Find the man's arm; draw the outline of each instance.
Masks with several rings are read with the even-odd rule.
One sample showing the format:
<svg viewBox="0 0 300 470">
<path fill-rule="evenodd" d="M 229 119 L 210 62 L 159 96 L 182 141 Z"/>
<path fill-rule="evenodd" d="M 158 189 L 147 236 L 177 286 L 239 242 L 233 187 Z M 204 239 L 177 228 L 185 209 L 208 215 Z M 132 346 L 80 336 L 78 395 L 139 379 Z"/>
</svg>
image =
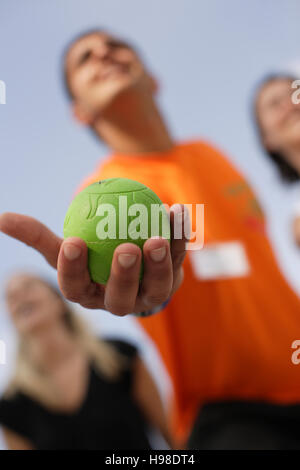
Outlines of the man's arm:
<svg viewBox="0 0 300 470">
<path fill-rule="evenodd" d="M 183 212 L 185 206 L 175 205 L 170 214 L 171 230 L 172 237 L 171 244 L 164 238 L 147 240 L 143 246 L 144 268 L 144 276 L 140 284 L 139 277 L 142 253 L 137 245 L 129 243 L 121 244 L 115 249 L 111 268 L 110 278 L 105 286 L 92 282 L 88 270 L 88 251 L 86 243 L 82 239 L 73 237 L 64 240 L 56 235 L 42 223 L 32 217 L 13 213 L 5 213 L 0 215 L 0 231 L 24 243 L 40 252 L 51 266 L 57 269 L 59 286 L 66 299 L 91 309 L 105 309 L 117 315 L 121 316 L 131 313 L 139 313 L 152 309 L 166 301 L 178 288 L 182 282 L 183 274 L 182 265 L 185 255 L 186 239 L 174 239 L 174 214 Z M 131 267 L 125 267 L 122 261 L 132 255 L 136 255 L 136 262 Z M 184 217 L 180 219 L 184 222 Z"/>
</svg>

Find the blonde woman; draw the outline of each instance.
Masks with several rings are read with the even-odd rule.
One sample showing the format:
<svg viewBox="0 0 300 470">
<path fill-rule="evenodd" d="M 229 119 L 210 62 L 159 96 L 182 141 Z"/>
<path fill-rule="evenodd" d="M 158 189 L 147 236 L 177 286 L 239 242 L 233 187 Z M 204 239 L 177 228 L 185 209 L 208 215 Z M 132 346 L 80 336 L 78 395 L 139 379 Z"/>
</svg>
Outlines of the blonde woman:
<svg viewBox="0 0 300 470">
<path fill-rule="evenodd" d="M 18 274 L 11 278 L 7 284 L 5 293 L 6 301 L 12 320 L 19 334 L 19 347 L 16 368 L 13 378 L 4 396 L 0 401 L 0 419 L 8 449 L 150 449 L 150 444 L 147 435 L 148 424 L 160 430 L 163 436 L 168 440 L 163 407 L 156 388 L 142 361 L 138 358 L 136 349 L 127 343 L 119 341 L 105 341 L 97 339 L 90 334 L 85 325 L 72 311 L 55 288 L 40 278 L 27 274 Z"/>
</svg>

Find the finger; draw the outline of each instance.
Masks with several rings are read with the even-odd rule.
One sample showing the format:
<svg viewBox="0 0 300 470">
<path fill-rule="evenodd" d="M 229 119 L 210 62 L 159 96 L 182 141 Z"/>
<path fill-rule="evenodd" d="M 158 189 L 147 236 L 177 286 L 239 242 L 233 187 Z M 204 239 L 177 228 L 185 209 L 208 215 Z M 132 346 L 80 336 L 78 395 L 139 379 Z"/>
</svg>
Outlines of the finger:
<svg viewBox="0 0 300 470">
<path fill-rule="evenodd" d="M 105 297 L 105 308 L 114 314 L 122 316 L 133 312 L 135 305 L 139 287 L 139 278 L 142 254 L 141 250 L 137 245 L 130 243 L 124 243 L 115 248 L 111 269 L 110 277 L 106 286 Z"/>
<path fill-rule="evenodd" d="M 170 244 L 165 238 L 151 238 L 145 242 L 143 249 L 144 261 L 144 274 L 141 286 L 139 297 L 144 303 L 147 308 L 151 308 L 160 304 L 169 298 L 173 283 L 172 261 L 170 251 Z"/>
<path fill-rule="evenodd" d="M 178 290 L 182 283 L 184 279 L 184 272 L 183 267 L 181 267 L 178 274 L 174 280 L 172 290 L 172 294 L 176 292 Z"/>
<path fill-rule="evenodd" d="M 71 237 L 65 240 L 62 244 L 58 258 L 58 263 L 57 267 L 58 273 L 58 282 L 63 295 L 69 300 L 80 304 L 87 308 L 104 308 L 104 287 L 92 282 L 90 276 L 88 269 L 88 249 L 86 243 L 79 238 Z"/>
<path fill-rule="evenodd" d="M 57 236 L 43 224 L 34 218 L 24 215 L 13 213 L 4 213 L 0 215 L 0 231 L 22 242 L 40 252 L 45 257 L 47 261 L 52 267 L 56 268 L 57 264 L 57 260 L 62 240 L 61 238 Z"/>
<path fill-rule="evenodd" d="M 173 268 L 173 272 L 174 282 L 177 282 L 177 277 L 181 275 L 180 273 L 183 261 L 186 255 L 186 246 L 189 238 L 190 228 L 190 222 L 188 210 L 184 205 L 178 204 L 174 204 L 170 209 L 171 239 L 171 252 Z"/>
</svg>

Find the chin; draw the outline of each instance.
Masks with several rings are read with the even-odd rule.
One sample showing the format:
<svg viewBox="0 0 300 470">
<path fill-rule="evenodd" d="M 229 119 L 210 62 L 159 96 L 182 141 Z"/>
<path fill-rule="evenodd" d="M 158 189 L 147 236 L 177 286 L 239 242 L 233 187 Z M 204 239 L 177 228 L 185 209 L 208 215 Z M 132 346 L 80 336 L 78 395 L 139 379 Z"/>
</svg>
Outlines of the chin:
<svg viewBox="0 0 300 470">
<path fill-rule="evenodd" d="M 299 123 L 299 128 L 297 132 L 294 131 L 289 137 L 288 142 L 291 147 L 300 149 L 300 125 Z"/>
</svg>

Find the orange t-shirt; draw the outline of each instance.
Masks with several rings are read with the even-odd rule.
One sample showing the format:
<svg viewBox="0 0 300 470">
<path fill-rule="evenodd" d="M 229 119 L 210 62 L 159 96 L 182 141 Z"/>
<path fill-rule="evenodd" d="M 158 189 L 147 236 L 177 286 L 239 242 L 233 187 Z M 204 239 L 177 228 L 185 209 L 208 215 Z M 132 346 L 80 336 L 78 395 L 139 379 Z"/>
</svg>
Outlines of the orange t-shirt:
<svg viewBox="0 0 300 470">
<path fill-rule="evenodd" d="M 177 145 L 170 151 L 157 154 L 129 155 L 113 155 L 100 164 L 93 175 L 86 180 L 81 188 L 98 180 L 111 177 L 126 177 L 139 181 L 152 189 L 164 203 L 205 204 L 205 243 L 204 248 L 218 246 L 222 243 L 239 242 L 244 248 L 250 268 L 248 275 L 223 278 L 200 278 L 192 262 L 193 253 L 189 251 L 184 264 L 185 277 L 182 285 L 163 312 L 140 320 L 145 330 L 155 342 L 163 358 L 173 382 L 175 397 L 173 412 L 173 428 L 177 437 L 185 438 L 201 405 L 207 401 L 232 399 L 263 400 L 278 403 L 300 402 L 300 368 L 293 364 L 291 344 L 300 337 L 300 300 L 286 282 L 278 267 L 265 231 L 264 217 L 252 191 L 245 180 L 217 150 L 202 141 Z"/>
</svg>

